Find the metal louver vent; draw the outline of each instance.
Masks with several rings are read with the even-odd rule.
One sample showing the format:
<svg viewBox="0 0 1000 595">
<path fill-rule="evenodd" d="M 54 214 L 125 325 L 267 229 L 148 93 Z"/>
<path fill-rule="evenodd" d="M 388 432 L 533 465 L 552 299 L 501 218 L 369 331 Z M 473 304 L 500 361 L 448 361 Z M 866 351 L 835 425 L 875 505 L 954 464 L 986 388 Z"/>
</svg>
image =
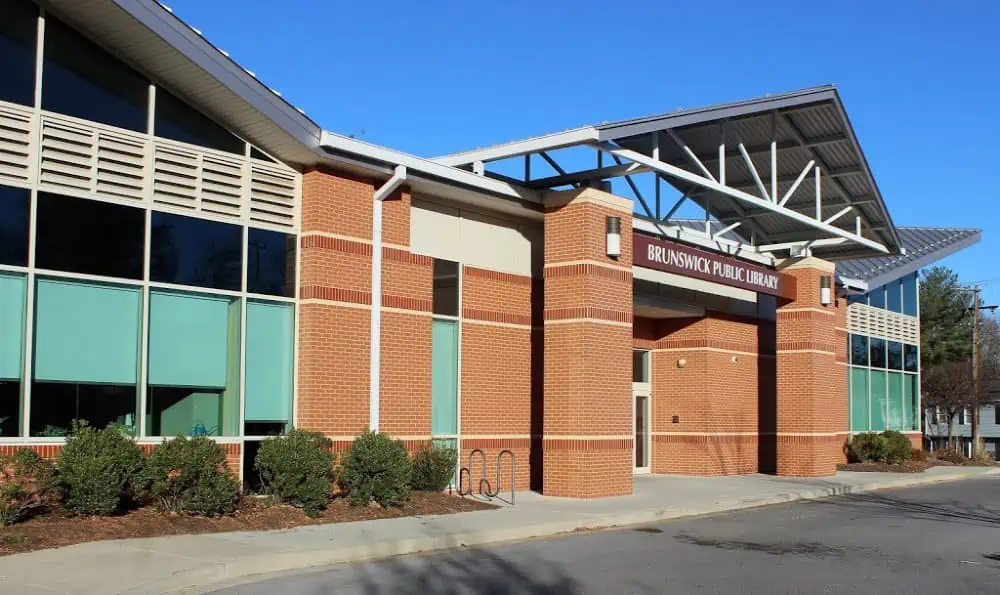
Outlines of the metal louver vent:
<svg viewBox="0 0 1000 595">
<path fill-rule="evenodd" d="M 863 304 L 849 304 L 847 311 L 848 330 L 850 333 L 886 339 L 886 340 L 911 344 L 919 344 L 919 320 L 915 317 L 888 311 Z"/>
<path fill-rule="evenodd" d="M 290 227 L 295 226 L 298 173 L 293 171 L 255 160 L 251 161 L 250 213 L 250 220 Z"/>
<path fill-rule="evenodd" d="M 0 104 L 0 180 L 11 180 L 27 184 L 31 178 L 31 151 L 32 111 L 26 108 L 5 104 Z"/>
<path fill-rule="evenodd" d="M 173 210 L 200 212 L 227 219 L 255 222 L 265 227 L 294 229 L 298 227 L 301 174 L 286 165 L 192 145 L 0 101 L 0 183 L 28 185 L 36 182 L 41 190 L 126 203 L 141 203 L 168 206 Z"/>
<path fill-rule="evenodd" d="M 41 185 L 58 189 L 69 189 L 142 201 L 145 172 L 144 160 L 146 136 L 102 129 L 88 125 L 47 115 L 42 115 L 40 172 L 39 181 Z"/>
</svg>

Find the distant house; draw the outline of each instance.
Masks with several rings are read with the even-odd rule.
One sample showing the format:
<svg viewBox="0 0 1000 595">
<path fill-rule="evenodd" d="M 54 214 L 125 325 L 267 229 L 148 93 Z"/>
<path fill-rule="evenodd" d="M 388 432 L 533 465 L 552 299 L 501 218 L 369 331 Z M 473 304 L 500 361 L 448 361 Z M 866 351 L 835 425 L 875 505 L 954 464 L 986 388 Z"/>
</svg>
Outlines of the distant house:
<svg viewBox="0 0 1000 595">
<path fill-rule="evenodd" d="M 991 386 L 991 392 L 995 397 L 994 401 L 981 406 L 979 415 L 980 429 L 979 433 L 983 440 L 985 451 L 995 457 L 1000 450 L 1000 381 Z M 948 434 L 948 424 L 946 412 L 928 409 L 925 414 L 924 434 L 933 450 L 946 447 Z M 963 409 L 956 414 L 953 420 L 952 435 L 955 439 L 966 456 L 971 456 L 972 448 L 972 421 L 971 410 Z"/>
</svg>

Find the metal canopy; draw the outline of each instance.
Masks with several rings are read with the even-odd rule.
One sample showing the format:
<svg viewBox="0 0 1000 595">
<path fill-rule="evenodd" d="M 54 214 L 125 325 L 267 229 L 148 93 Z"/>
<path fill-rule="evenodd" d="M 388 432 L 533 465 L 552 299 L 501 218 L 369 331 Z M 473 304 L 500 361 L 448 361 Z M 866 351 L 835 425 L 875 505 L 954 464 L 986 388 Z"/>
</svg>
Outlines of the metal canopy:
<svg viewBox="0 0 1000 595">
<path fill-rule="evenodd" d="M 811 254 L 833 260 L 899 253 L 900 240 L 834 86 L 826 86 L 745 101 L 591 126 L 438 158 L 437 162 L 491 175 L 484 165 L 492 161 L 537 155 L 552 165 L 557 175 L 533 179 L 527 166 L 522 183 L 537 191 L 591 183 L 623 176 L 649 218 L 659 221 L 669 219 L 685 199 L 698 204 L 719 226 L 704 231 L 707 238 L 724 231 L 727 237 L 737 237 L 756 251 L 777 256 Z M 550 153 L 573 146 L 589 146 L 597 152 L 593 167 L 567 172 Z M 643 196 L 632 178 L 643 173 L 656 176 L 656 197 Z M 682 194 L 681 201 L 666 204 L 659 194 L 662 180 Z"/>
<path fill-rule="evenodd" d="M 963 228 L 899 227 L 898 231 L 905 254 L 892 256 L 841 261 L 837 263 L 837 273 L 844 278 L 859 282 L 855 286 L 866 285 L 868 289 L 879 287 L 934 263 L 948 256 L 977 243 L 981 240 L 981 229 Z"/>
</svg>

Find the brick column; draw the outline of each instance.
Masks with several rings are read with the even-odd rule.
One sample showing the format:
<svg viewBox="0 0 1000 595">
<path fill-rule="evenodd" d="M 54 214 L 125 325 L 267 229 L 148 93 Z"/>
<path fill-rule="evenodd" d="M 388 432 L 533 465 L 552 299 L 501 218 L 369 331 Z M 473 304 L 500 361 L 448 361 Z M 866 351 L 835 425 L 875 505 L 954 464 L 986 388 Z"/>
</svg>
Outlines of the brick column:
<svg viewBox="0 0 1000 595">
<path fill-rule="evenodd" d="M 777 383 L 776 413 L 777 417 L 777 474 L 782 475 L 810 477 L 832 475 L 843 458 L 843 447 L 847 426 L 847 383 L 845 366 L 837 361 L 838 341 L 843 341 L 843 335 L 837 332 L 838 320 L 844 321 L 837 311 L 845 306 L 831 287 L 832 301 L 828 306 L 820 303 L 820 277 L 834 275 L 834 264 L 810 257 L 786 261 L 778 268 L 797 279 L 797 296 L 795 300 L 779 302 L 776 325 L 777 345 L 776 353 Z"/>
<path fill-rule="evenodd" d="M 633 454 L 631 374 L 632 318 L 632 202 L 592 188 L 546 194 L 544 227 L 545 259 L 544 284 L 544 315 L 543 492 L 548 495 L 575 497 L 600 497 L 632 493 Z M 611 258 L 606 255 L 606 217 L 621 217 L 621 257 Z"/>
<path fill-rule="evenodd" d="M 348 438 L 358 434 L 369 425 L 369 400 L 372 220 L 374 182 L 335 172 L 312 170 L 303 175 L 302 201 L 301 266 L 299 273 L 299 375 L 295 425 L 300 428 L 319 432 L 337 438 Z"/>
</svg>

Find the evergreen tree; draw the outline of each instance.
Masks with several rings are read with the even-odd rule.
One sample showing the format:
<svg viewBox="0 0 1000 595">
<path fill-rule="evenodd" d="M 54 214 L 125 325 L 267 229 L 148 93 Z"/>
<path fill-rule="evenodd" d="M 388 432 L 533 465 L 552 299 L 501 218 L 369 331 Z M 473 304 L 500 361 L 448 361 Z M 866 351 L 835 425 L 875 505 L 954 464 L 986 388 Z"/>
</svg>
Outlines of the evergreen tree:
<svg viewBox="0 0 1000 595">
<path fill-rule="evenodd" d="M 936 266 L 925 271 L 920 282 L 921 365 L 924 368 L 949 362 L 971 362 L 972 316 L 970 312 L 972 293 L 963 290 L 959 283 L 957 274 L 947 267 Z"/>
</svg>

